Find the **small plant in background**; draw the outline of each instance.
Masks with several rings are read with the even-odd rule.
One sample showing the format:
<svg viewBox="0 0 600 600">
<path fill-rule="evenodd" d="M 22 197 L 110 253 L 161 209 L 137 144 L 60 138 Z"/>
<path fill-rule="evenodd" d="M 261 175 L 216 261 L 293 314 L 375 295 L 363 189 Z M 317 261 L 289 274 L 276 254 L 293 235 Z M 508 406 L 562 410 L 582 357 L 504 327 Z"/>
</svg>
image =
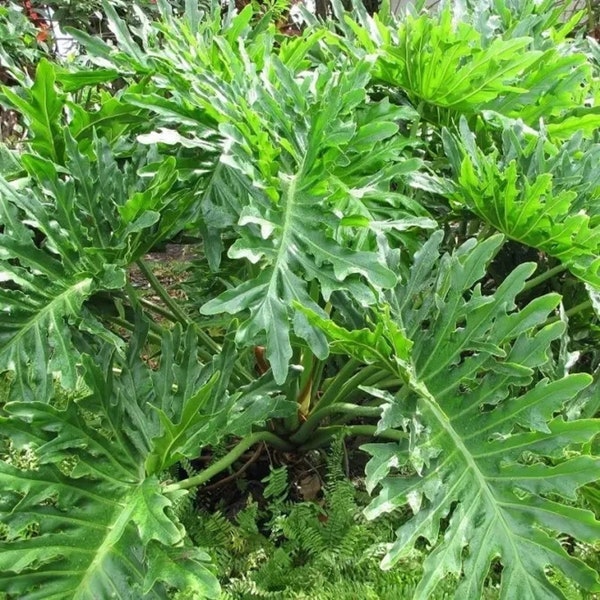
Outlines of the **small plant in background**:
<svg viewBox="0 0 600 600">
<path fill-rule="evenodd" d="M 0 80 L 4 84 L 9 83 L 11 78 L 16 76 L 10 72 L 13 68 L 18 71 L 30 67 L 36 63 L 43 54 L 43 44 L 41 47 L 37 36 L 38 32 L 33 23 L 28 19 L 21 6 L 14 2 L 5 2 L 0 8 Z"/>
<path fill-rule="evenodd" d="M 134 24 L 108 2 L 102 5 L 111 40 L 73 31 L 86 53 L 86 69 L 39 60 L 33 80 L 2 89 L 1 102 L 20 113 L 28 137 L 0 170 L 0 331 L 1 412 L 0 581 L 9 598 L 160 598 L 343 597 L 575 598 L 600 591 L 595 545 L 600 535 L 597 507 L 599 217 L 597 71 L 580 38 L 569 38 L 578 23 L 525 1 L 509 11 L 491 6 L 410 16 L 398 21 L 385 7 L 373 17 L 359 3 L 349 12 L 336 1 L 332 20 L 307 19 L 297 36 L 284 34 L 279 2 L 262 8 L 205 7 L 189 1 L 179 8 L 159 1 L 155 18 L 136 8 Z M 148 257 L 173 242 L 190 246 L 171 274 Z"/>
</svg>

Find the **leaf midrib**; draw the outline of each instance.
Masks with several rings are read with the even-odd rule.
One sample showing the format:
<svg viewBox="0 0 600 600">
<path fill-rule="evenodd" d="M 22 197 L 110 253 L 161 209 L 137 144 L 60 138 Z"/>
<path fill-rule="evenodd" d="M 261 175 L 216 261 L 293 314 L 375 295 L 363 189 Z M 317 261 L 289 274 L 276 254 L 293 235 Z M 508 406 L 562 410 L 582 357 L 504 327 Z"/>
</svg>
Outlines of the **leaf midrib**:
<svg viewBox="0 0 600 600">
<path fill-rule="evenodd" d="M 421 397 L 441 427 L 451 439 L 456 449 L 462 456 L 468 468 L 474 475 L 476 481 L 483 492 L 488 504 L 494 512 L 497 522 L 501 524 L 505 532 L 505 538 L 511 546 L 514 557 L 518 557 L 519 554 L 514 542 L 511 530 L 502 513 L 499 509 L 499 503 L 494 495 L 488 484 L 487 479 L 480 470 L 477 464 L 469 450 L 463 442 L 462 438 L 454 429 L 451 425 L 450 420 L 437 403 L 435 399 L 429 392 L 425 386 L 422 386 L 426 394 L 421 393 Z"/>
<path fill-rule="evenodd" d="M 90 562 L 77 587 L 74 591 L 73 599 L 85 598 L 85 592 L 89 591 L 90 587 L 88 582 L 110 552 L 117 546 L 119 541 L 128 525 L 135 508 L 135 503 L 129 498 L 137 492 L 137 486 L 131 493 L 127 495 L 119 505 L 121 509 L 119 513 L 107 525 L 107 533 L 104 539 L 94 552 L 94 559 Z"/>
<path fill-rule="evenodd" d="M 293 209 L 295 202 L 297 184 L 299 175 L 303 170 L 303 164 L 299 170 L 291 179 L 286 193 L 284 194 L 282 231 L 280 242 L 273 268 L 271 279 L 268 286 L 269 294 L 272 294 L 277 280 L 277 275 L 281 267 L 281 263 L 287 253 L 287 248 L 291 232 L 291 226 Z"/>
</svg>

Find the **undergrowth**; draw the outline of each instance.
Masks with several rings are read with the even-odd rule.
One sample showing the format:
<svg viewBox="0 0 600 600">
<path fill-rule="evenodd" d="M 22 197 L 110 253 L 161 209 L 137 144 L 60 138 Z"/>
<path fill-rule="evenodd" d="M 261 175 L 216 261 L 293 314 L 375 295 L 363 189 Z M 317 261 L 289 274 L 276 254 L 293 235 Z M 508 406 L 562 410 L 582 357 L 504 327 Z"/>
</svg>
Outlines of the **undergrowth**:
<svg viewBox="0 0 600 600">
<path fill-rule="evenodd" d="M 195 545 L 205 546 L 210 539 L 209 553 L 218 572 L 222 588 L 222 600 L 247 600 L 265 598 L 282 600 L 411 600 L 422 575 L 423 552 L 416 549 L 402 560 L 394 570 L 381 570 L 380 564 L 388 545 L 393 542 L 395 529 L 407 518 L 408 514 L 368 521 L 362 512 L 369 500 L 360 479 L 354 480 L 343 469 L 345 447 L 339 438 L 325 455 L 322 493 L 312 501 L 297 502 L 289 498 L 293 486 L 287 466 L 272 467 L 259 496 L 248 495 L 245 505 L 234 515 L 229 514 L 225 502 L 217 503 L 217 510 L 199 510 L 190 497 L 179 507 L 181 520 Z M 552 579 L 569 600 L 593 599 L 596 595 L 585 595 L 566 578 L 550 573 Z M 590 546 L 577 545 L 573 552 L 591 565 L 598 567 L 598 551 Z M 499 567 L 495 578 L 493 572 L 487 581 L 482 600 L 495 600 L 500 598 L 497 579 L 500 572 Z M 450 576 L 434 595 L 435 600 L 451 599 L 456 582 Z M 194 600 L 194 593 L 178 592 L 172 600 Z"/>
<path fill-rule="evenodd" d="M 361 510 L 366 503 L 363 491 L 347 477 L 342 468 L 343 445 L 339 440 L 326 457 L 326 468 L 321 497 L 312 501 L 296 502 L 289 499 L 290 484 L 287 466 L 273 467 L 263 482 L 265 486 L 260 497 L 249 496 L 245 506 L 231 518 L 224 514 L 225 507 L 213 512 L 195 510 L 190 502 L 185 506 L 181 519 L 195 544 L 200 545 L 211 539 L 210 553 L 220 575 L 224 600 L 238 600 L 254 598 L 301 599 L 357 598 L 365 599 L 409 597 L 419 580 L 420 572 L 418 552 L 408 557 L 399 568 L 392 571 L 382 571 L 378 566 L 385 553 L 385 545 L 394 540 L 394 521 L 390 518 L 368 523 Z M 192 599 L 184 593 L 176 595 L 176 600 Z"/>
</svg>

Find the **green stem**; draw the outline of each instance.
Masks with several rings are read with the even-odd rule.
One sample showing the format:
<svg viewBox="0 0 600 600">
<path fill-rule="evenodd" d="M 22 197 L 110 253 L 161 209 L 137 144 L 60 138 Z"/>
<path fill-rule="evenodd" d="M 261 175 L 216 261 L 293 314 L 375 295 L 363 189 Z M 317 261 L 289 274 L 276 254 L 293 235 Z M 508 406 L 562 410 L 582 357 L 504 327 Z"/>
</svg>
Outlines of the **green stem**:
<svg viewBox="0 0 600 600">
<path fill-rule="evenodd" d="M 350 377 L 352 373 L 361 363 L 354 359 L 350 359 L 334 377 L 329 380 L 329 383 L 325 382 L 327 384 L 322 387 L 324 392 L 320 400 L 321 404 L 325 399 L 325 403 L 329 403 L 329 397 L 336 394 L 340 387 L 348 377 Z"/>
<path fill-rule="evenodd" d="M 591 300 L 586 300 L 574 306 L 569 309 L 564 313 L 566 317 L 570 317 L 579 313 L 593 306 Z M 560 320 L 560 317 L 556 315 L 547 319 L 545 322 L 540 325 L 540 328 L 550 324 Z"/>
<path fill-rule="evenodd" d="M 148 265 L 140 258 L 137 264 L 155 292 L 172 313 L 173 317 L 184 326 L 192 326 L 199 339 L 213 354 L 220 354 L 221 347 L 194 322 L 179 306 L 168 293 L 164 287 L 156 277 Z M 235 364 L 234 371 L 239 376 L 241 383 L 249 383 L 255 378 L 244 368 L 240 364 Z"/>
<path fill-rule="evenodd" d="M 529 290 L 537 286 L 556 275 L 561 273 L 568 269 L 564 264 L 559 264 L 536 277 L 528 281 L 523 288 L 522 292 Z"/>
<path fill-rule="evenodd" d="M 384 380 L 389 377 L 389 372 L 383 369 L 378 371 L 364 381 L 363 381 L 361 385 L 369 387 L 378 387 L 380 382 Z"/>
<path fill-rule="evenodd" d="M 140 308 L 144 306 L 174 323 L 176 323 L 180 320 L 167 310 L 164 308 L 146 299 L 137 296 L 137 295 L 131 284 L 127 283 L 125 288 L 130 299 L 132 306 L 138 305 Z M 212 354 L 204 348 L 198 346 L 197 351 L 199 356 L 204 360 L 208 362 L 214 358 Z M 150 321 L 151 325 L 156 325 L 154 321 Z"/>
<path fill-rule="evenodd" d="M 200 473 L 192 477 L 167 485 L 163 487 L 163 492 L 167 493 L 199 486 L 210 480 L 215 476 L 229 467 L 253 445 L 260 442 L 267 442 L 271 445 L 286 451 L 293 450 L 292 446 L 271 432 L 265 431 L 261 431 L 249 435 L 241 440 L 237 445 L 223 457 L 209 466 Z"/>
<path fill-rule="evenodd" d="M 593 305 L 591 300 L 586 300 L 564 312 L 567 317 L 570 317 L 589 308 L 592 308 Z"/>
<path fill-rule="evenodd" d="M 112 316 L 107 318 L 107 320 L 117 326 L 128 330 L 129 331 L 133 332 L 135 328 L 133 324 L 126 320 L 119 317 Z M 160 334 L 153 331 L 148 331 L 147 336 L 149 340 L 158 345 L 160 345 L 162 340 Z M 154 326 L 151 322 L 150 327 L 156 330 L 160 330 L 159 326 Z"/>
<path fill-rule="evenodd" d="M 348 403 L 337 403 L 324 407 L 320 407 L 312 413 L 295 434 L 290 437 L 290 441 L 296 444 L 301 444 L 305 443 L 321 421 L 332 414 L 342 413 L 351 417 L 358 417 L 362 416 L 369 417 L 379 417 L 381 414 L 381 407 L 373 407 L 361 406 Z"/>
<path fill-rule="evenodd" d="M 172 322 L 178 322 L 178 320 L 171 312 L 160 306 L 140 296 L 139 302 L 142 306 L 150 310 L 160 316 Z"/>
<path fill-rule="evenodd" d="M 381 388 L 391 382 L 399 385 L 403 385 L 402 381 L 396 378 L 390 379 L 389 372 L 378 365 L 372 365 L 357 373 L 356 377 L 349 380 L 346 386 L 345 385 L 336 399 L 336 403 L 341 401 L 346 402 L 355 402 L 364 397 L 366 393 L 359 386 L 364 386 Z M 372 372 L 377 369 L 376 373 Z M 369 372 L 362 373 L 369 370 Z"/>
<path fill-rule="evenodd" d="M 374 437 L 386 440 L 395 441 L 402 441 L 407 439 L 408 434 L 396 430 L 390 429 L 377 433 L 377 426 L 373 425 L 354 425 L 350 426 L 336 426 L 326 427 L 319 429 L 318 434 L 308 442 L 297 449 L 301 452 L 318 448 L 327 445 L 336 435 L 349 436 L 361 436 Z"/>
<path fill-rule="evenodd" d="M 148 265 L 140 258 L 136 263 L 158 296 L 182 325 L 191 325 L 193 322 L 170 296 L 167 291 L 156 277 Z"/>
<path fill-rule="evenodd" d="M 127 297 L 133 308 L 141 312 L 141 308 L 140 304 L 139 299 L 133 287 L 129 281 L 127 280 L 124 288 Z"/>
<path fill-rule="evenodd" d="M 364 381 L 361 385 L 371 387 L 383 387 L 384 385 L 390 387 L 395 383 L 403 386 L 404 382 L 396 376 L 397 377 L 392 377 L 389 370 L 385 369 L 380 366 L 379 368 L 380 370 Z"/>
<path fill-rule="evenodd" d="M 587 25 L 588 31 L 591 35 L 595 31 L 596 25 L 596 18 L 593 6 L 591 0 L 586 0 L 587 18 L 588 20 Z"/>
<path fill-rule="evenodd" d="M 379 398 L 372 397 L 361 406 L 372 408 L 377 408 L 381 413 L 383 400 Z M 395 395 L 395 402 L 400 404 L 405 401 L 410 391 L 410 390 L 407 386 L 403 386 Z M 330 421 L 330 426 L 345 425 L 353 416 L 343 414 L 340 416 L 335 418 Z M 398 383 L 400 380 L 396 380 Z"/>
<path fill-rule="evenodd" d="M 311 395 L 311 406 L 318 404 L 318 394 L 321 387 L 321 383 L 326 361 L 318 361 L 314 371 L 313 383 Z"/>
<path fill-rule="evenodd" d="M 402 379 L 388 375 L 388 377 L 382 377 L 377 383 L 377 387 L 381 389 L 393 388 L 397 387 L 401 387 L 406 384 Z M 364 385 L 370 385 L 365 383 Z"/>
<path fill-rule="evenodd" d="M 327 406 L 336 403 L 342 398 L 345 400 L 346 395 L 353 391 L 380 370 L 381 366 L 373 365 L 367 366 L 356 373 L 348 379 L 348 377 L 361 363 L 352 358 L 338 373 L 319 401 L 318 407 Z"/>
</svg>

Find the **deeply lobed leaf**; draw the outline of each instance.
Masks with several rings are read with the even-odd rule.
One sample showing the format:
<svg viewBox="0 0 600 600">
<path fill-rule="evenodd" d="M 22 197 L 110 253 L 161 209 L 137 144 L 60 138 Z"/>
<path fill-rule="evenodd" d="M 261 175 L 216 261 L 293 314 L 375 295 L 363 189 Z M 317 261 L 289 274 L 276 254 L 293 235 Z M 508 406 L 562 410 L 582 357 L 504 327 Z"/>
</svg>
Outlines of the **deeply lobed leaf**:
<svg viewBox="0 0 600 600">
<path fill-rule="evenodd" d="M 461 123 L 461 139 L 454 138 L 446 131 L 444 135 L 445 146 L 456 173 L 457 185 L 450 195 L 451 201 L 458 206 L 465 205 L 495 228 L 514 240 L 539 249 L 558 259 L 578 277 L 596 287 L 600 286 L 600 223 L 597 217 L 597 205 L 600 194 L 600 182 L 595 166 L 599 150 L 597 144 L 586 144 L 579 135 L 557 147 L 552 146 L 545 137 L 530 141 L 516 126 L 505 131 L 502 154 L 496 151 L 486 153 L 478 147 L 464 119 Z"/>
<path fill-rule="evenodd" d="M 378 318 L 378 340 L 364 347 L 365 356 L 406 381 L 406 392 L 398 394 L 382 415 L 381 429 L 393 426 L 408 429 L 408 444 L 368 444 L 363 448 L 373 456 L 367 466 L 367 486 L 378 493 L 366 512 L 370 519 L 408 503 L 414 515 L 397 531 L 398 539 L 390 548 L 382 566 L 389 568 L 411 550 L 420 537 L 428 541 L 431 551 L 424 564 L 424 576 L 417 589 L 415 598 L 428 598 L 449 573 L 459 579 L 456 598 L 479 598 L 493 560 L 502 562 L 501 597 L 538 598 L 563 597 L 548 578 L 547 567 L 557 569 L 586 589 L 599 590 L 598 574 L 570 554 L 556 541 L 556 534 L 569 534 L 583 541 L 593 541 L 600 534 L 600 525 L 589 512 L 570 506 L 578 488 L 595 479 L 600 460 L 583 454 L 569 457 L 569 448 L 579 448 L 596 436 L 598 424 L 593 420 L 566 422 L 559 415 L 561 409 L 592 381 L 587 374 L 568 375 L 555 381 L 539 378 L 537 369 L 547 361 L 551 342 L 561 334 L 562 322 L 545 325 L 546 318 L 559 302 L 557 295 L 543 296 L 517 311 L 515 300 L 535 266 L 523 263 L 492 293 L 484 296 L 476 282 L 484 276 L 487 265 L 503 240 L 498 235 L 478 244 L 470 240 L 451 255 L 438 256 L 441 235 L 434 235 L 416 256 L 409 280 L 394 291 L 390 318 Z M 311 320 L 321 326 L 335 344 L 344 344 L 352 335 L 312 314 Z"/>
<path fill-rule="evenodd" d="M 12 397 L 16 399 L 49 398 L 53 373 L 59 374 L 65 387 L 73 387 L 78 353 L 71 339 L 71 325 L 102 330 L 92 313 L 84 308 L 84 304 L 96 291 L 121 289 L 125 283 L 125 268 L 155 243 L 181 226 L 193 198 L 175 189 L 177 174 L 172 160 L 166 160 L 147 184 L 139 180 L 135 170 L 146 163 L 148 157 L 143 153 L 119 166 L 105 141 L 96 139 L 90 150 L 92 157 L 82 153 L 67 131 L 64 136 L 67 158 L 63 167 L 38 154 L 24 154 L 21 161 L 29 176 L 10 181 L 0 176 L 0 311 L 4 316 L 0 325 L 0 372 L 13 372 Z"/>
<path fill-rule="evenodd" d="M 208 569 L 206 556 L 199 551 L 180 555 L 182 560 L 178 569 L 173 566 L 157 575 L 154 557 L 164 566 L 167 556 L 177 556 L 177 550 L 171 548 L 183 543 L 184 531 L 172 515 L 173 497 L 166 497 L 156 475 L 145 476 L 143 469 L 144 455 L 129 436 L 131 426 L 122 404 L 113 405 L 109 396 L 97 404 L 86 402 L 83 409 L 73 404 L 61 411 L 47 403 L 12 403 L 5 406 L 6 416 L 2 418 L 3 434 L 8 435 L 17 450 L 26 449 L 37 458 L 34 464 L 24 466 L 9 457 L 0 462 L 0 478 L 3 490 L 0 507 L 3 530 L 0 556 L 0 579 L 4 591 L 29 599 L 118 597 L 163 598 L 166 592 L 164 582 L 171 587 L 189 583 L 203 597 L 217 598 L 219 592 L 216 580 Z M 190 571 L 182 578 L 184 568 Z"/>
<path fill-rule="evenodd" d="M 178 21 L 167 15 L 160 28 L 164 36 L 158 48 L 149 37 L 143 64 L 124 38 L 120 51 L 129 54 L 138 72 L 151 70 L 157 92 L 126 95 L 128 101 L 153 111 L 162 128 L 146 140 L 162 141 L 173 147 L 195 149 L 195 157 L 207 150 L 213 162 L 211 176 L 204 178 L 201 227 L 212 268 L 219 264 L 222 232 L 233 229 L 236 238 L 228 250 L 229 257 L 256 266 L 251 277 L 204 305 L 201 312 L 210 315 L 225 312 L 244 315 L 235 340 L 241 345 L 263 344 L 277 383 L 285 380 L 292 355 L 292 336 L 303 338 L 317 357 L 325 356 L 324 337 L 290 306 L 295 302 L 319 312 L 319 295 L 327 301 L 333 293 L 349 293 L 362 307 L 375 303 L 379 290 L 392 287 L 397 280 L 378 253 L 384 236 L 403 238 L 400 232 L 436 226 L 425 210 L 390 189 L 421 165 L 419 160 L 406 158 L 403 151 L 415 141 L 399 133 L 399 123 L 414 117 L 414 110 L 368 99 L 365 90 L 371 79 L 371 61 L 352 64 L 340 58 L 313 70 L 313 52 L 328 51 L 323 42 L 328 32 L 319 27 L 298 38 L 277 40 L 273 28 L 263 24 L 254 31 L 249 25 L 251 14 L 248 8 L 232 19 L 224 18 L 217 32 L 213 21 L 199 22 L 190 14 Z M 389 210 L 395 208 L 397 219 L 387 223 Z M 122 56 L 118 51 L 112 56 L 118 67 Z M 208 151 L 207 139 L 215 142 Z"/>
</svg>

